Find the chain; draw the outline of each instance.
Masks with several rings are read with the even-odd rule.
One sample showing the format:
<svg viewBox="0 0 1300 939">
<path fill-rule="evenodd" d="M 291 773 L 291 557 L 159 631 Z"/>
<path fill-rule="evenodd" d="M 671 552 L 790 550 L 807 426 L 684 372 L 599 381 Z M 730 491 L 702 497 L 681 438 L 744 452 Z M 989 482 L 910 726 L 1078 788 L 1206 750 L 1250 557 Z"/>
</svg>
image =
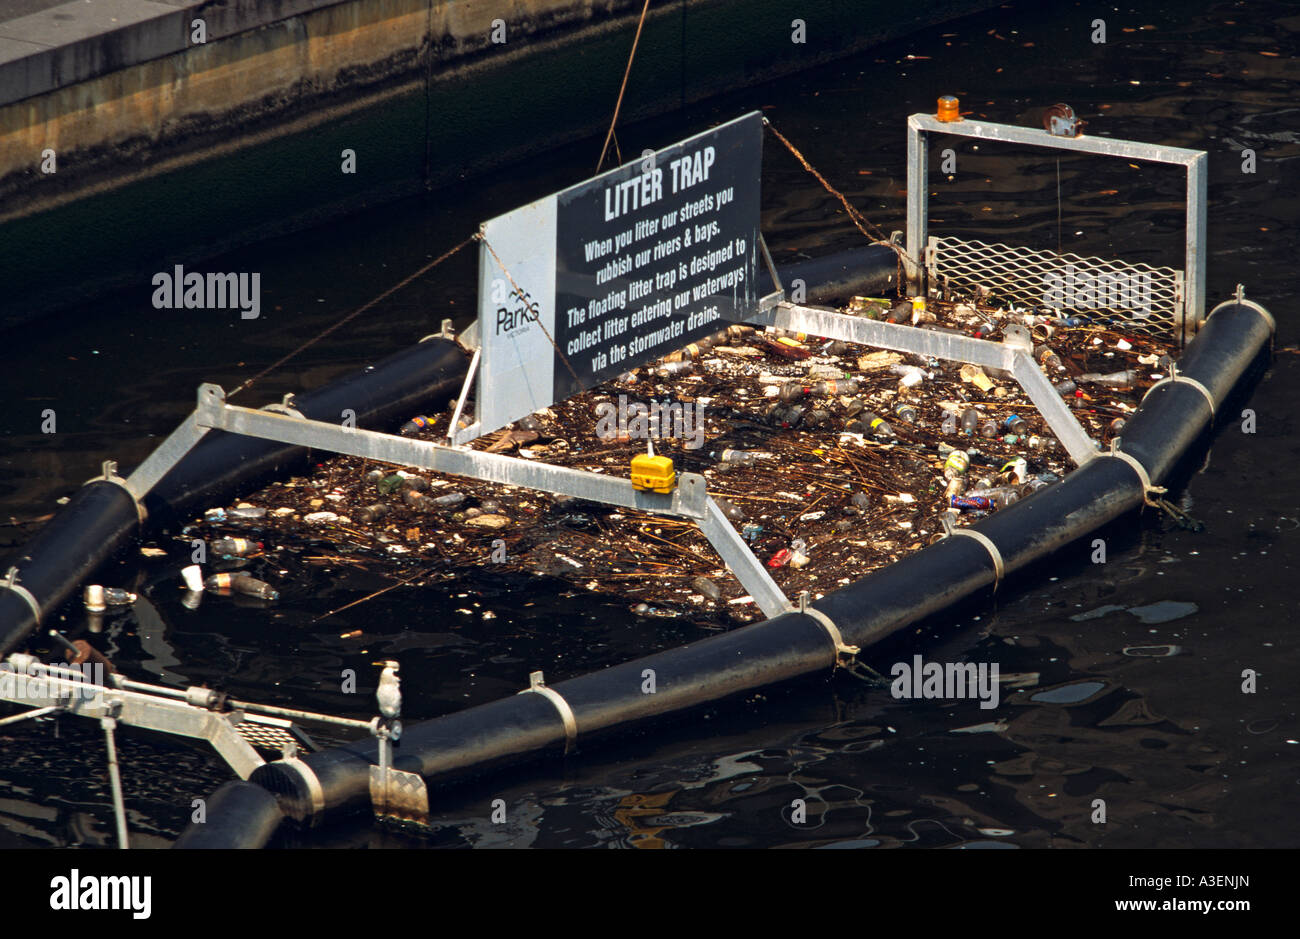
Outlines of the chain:
<svg viewBox="0 0 1300 939">
<path fill-rule="evenodd" d="M 773 134 L 791 153 L 804 169 L 814 176 L 826 191 L 838 199 L 854 225 L 872 244 L 883 245 L 894 251 L 897 257 L 896 286 L 901 295 L 904 275 L 903 264 L 904 253 L 902 249 L 887 238 L 881 230 L 874 225 L 850 203 L 845 195 L 833 187 L 825 177 L 815 169 L 799 150 L 764 116 L 763 123 Z"/>
</svg>

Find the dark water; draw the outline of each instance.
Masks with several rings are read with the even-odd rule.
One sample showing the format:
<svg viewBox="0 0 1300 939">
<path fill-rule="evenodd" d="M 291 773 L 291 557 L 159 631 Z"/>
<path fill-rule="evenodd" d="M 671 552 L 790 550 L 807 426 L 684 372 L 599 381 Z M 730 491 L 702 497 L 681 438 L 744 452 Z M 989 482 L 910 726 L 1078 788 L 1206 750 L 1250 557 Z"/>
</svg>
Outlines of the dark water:
<svg viewBox="0 0 1300 939">
<path fill-rule="evenodd" d="M 291 844 L 771 847 L 999 846 L 1252 847 L 1295 845 L 1300 791 L 1299 656 L 1290 635 L 1300 528 L 1294 301 L 1300 135 L 1293 93 L 1300 75 L 1300 6 L 1276 3 L 1142 3 L 1099 14 L 1082 4 L 1042 11 L 1027 3 L 932 30 L 867 54 L 620 132 L 624 154 L 664 143 L 758 107 L 884 231 L 903 228 L 904 118 L 952 92 L 979 118 L 1034 125 L 1043 105 L 1068 101 L 1095 132 L 1210 151 L 1209 305 L 1222 301 L 1239 282 L 1277 317 L 1279 354 L 1248 405 L 1258 413 L 1253 436 L 1229 420 L 1180 501 L 1207 529 L 1189 534 L 1149 513 L 1110 530 L 1108 564 L 1064 557 L 987 605 L 930 625 L 869 657 L 879 667 L 921 652 L 929 659 L 998 662 L 1003 673 L 1038 673 L 992 712 L 967 703 L 896 701 L 847 677 L 811 681 L 714 708 L 666 731 L 628 736 L 575 757 L 435 794 L 434 832 L 415 837 L 356 820 Z M 206 269 L 262 272 L 262 318 L 152 310 L 147 284 L 6 336 L 0 513 L 21 520 L 44 515 L 111 456 L 129 465 L 143 457 L 189 409 L 200 380 L 233 387 L 471 232 L 480 221 L 589 175 L 601 142 L 594 140 L 493 177 L 224 257 Z M 316 623 L 312 620 L 387 583 L 369 571 L 289 570 L 283 601 L 268 610 L 209 597 L 196 612 L 179 604 L 175 559 L 128 563 L 104 579 L 138 589 L 144 600 L 105 621 L 106 650 L 132 676 L 182 683 L 213 682 L 242 697 L 369 718 L 372 704 L 337 692 L 341 668 L 372 676 L 376 659 L 401 656 L 409 721 L 446 713 L 516 692 L 537 667 L 553 682 L 710 634 L 691 622 L 635 619 L 623 604 L 565 585 L 484 578 L 480 571 L 444 570 L 428 589 L 401 589 Z M 94 845 L 111 843 L 111 815 L 98 731 L 68 721 L 0 729 L 0 829 L 13 844 Z M 1059 162 L 1065 250 L 1181 266 L 1181 172 L 1063 155 Z M 1057 156 L 957 142 L 957 177 L 932 176 L 932 230 L 1054 248 L 1057 241 Z M 255 405 L 328 380 L 472 312 L 475 259 L 468 250 L 258 384 L 241 402 Z M 185 826 L 192 799 L 208 794 L 231 774 L 210 752 L 127 732 L 121 742 L 131 827 L 138 844 L 165 844 Z M 862 237 L 774 139 L 767 141 L 763 227 L 778 257 L 854 245 Z M 339 635 L 360 628 L 377 638 L 362 649 Z M 56 411 L 58 433 L 39 434 L 42 409 Z M 1089 41 L 1095 16 L 1107 19 L 1107 43 Z M 508 823 L 490 823 L 492 800 L 506 800 Z M 790 822 L 793 799 L 806 800 L 808 821 Z M 1256 150 L 1257 172 L 1242 173 L 1242 148 Z M 1243 669 L 1259 672 L 1255 693 L 1242 693 Z M 1092 823 L 1095 799 L 1106 800 L 1107 824 Z M 77 631 L 85 614 L 71 607 L 66 626 Z"/>
</svg>

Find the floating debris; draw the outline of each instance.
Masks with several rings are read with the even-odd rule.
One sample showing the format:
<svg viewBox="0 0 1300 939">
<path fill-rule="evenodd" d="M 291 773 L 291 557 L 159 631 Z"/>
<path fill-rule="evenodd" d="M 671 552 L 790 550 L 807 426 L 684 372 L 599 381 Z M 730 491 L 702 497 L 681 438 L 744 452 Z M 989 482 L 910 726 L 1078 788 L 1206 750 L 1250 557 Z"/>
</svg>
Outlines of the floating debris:
<svg viewBox="0 0 1300 939">
<path fill-rule="evenodd" d="M 473 449 L 512 453 L 558 466 L 628 478 L 630 462 L 653 440 L 656 454 L 671 457 L 675 473 L 701 473 L 722 512 L 789 597 L 806 590 L 813 598 L 879 569 L 943 536 L 943 518 L 964 526 L 1056 482 L 1071 468 L 1068 457 L 1019 385 L 1006 372 L 737 324 L 652 364 L 566 399 L 469 444 Z M 257 522 L 257 543 L 328 550 L 331 557 L 403 565 L 415 560 L 564 577 L 646 605 L 639 615 L 717 617 L 744 624 L 762 615 L 737 580 L 718 573 L 719 558 L 693 521 L 345 456 L 324 460 L 310 475 L 271 485 L 233 508 L 207 511 L 200 526 L 213 545 L 248 536 L 249 522 Z M 1167 355 L 1169 343 L 1037 313 L 1039 358 L 1088 434 L 1104 441 L 1116 420 L 1130 414 L 1146 388 L 1138 357 Z M 848 311 L 963 335 L 995 338 L 1003 327 L 1025 328 L 1024 312 L 978 301 L 854 298 Z M 615 434 L 600 426 L 599 414 L 629 401 L 642 406 L 665 401 L 691 409 L 696 437 L 657 419 L 645 429 L 628 420 Z M 401 433 L 434 442 L 446 437 L 451 410 L 433 415 L 412 415 Z M 226 563 L 248 556 L 226 549 Z M 1133 348 L 1115 352 L 1121 339 Z"/>
</svg>

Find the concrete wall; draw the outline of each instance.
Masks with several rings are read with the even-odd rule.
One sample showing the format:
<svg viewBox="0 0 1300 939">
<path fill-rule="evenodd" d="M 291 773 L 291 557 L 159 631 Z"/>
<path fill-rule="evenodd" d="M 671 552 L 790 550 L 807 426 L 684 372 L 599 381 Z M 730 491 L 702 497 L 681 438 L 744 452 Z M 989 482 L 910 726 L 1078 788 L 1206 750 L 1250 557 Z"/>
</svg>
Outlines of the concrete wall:
<svg viewBox="0 0 1300 939">
<path fill-rule="evenodd" d="M 296 129 L 340 114 L 348 103 L 363 104 L 397 82 L 423 83 L 426 70 L 442 75 L 462 64 L 493 54 L 498 58 L 554 33 L 576 31 L 641 6 L 638 0 L 289 0 L 282 2 L 151 2 L 147 0 L 79 0 L 0 24 L 0 126 L 0 222 L 56 204 L 86 188 L 135 176 L 124 165 L 213 149 L 232 136 L 246 134 L 267 119 L 300 122 Z M 506 22 L 506 44 L 491 43 L 492 23 L 499 18 Z M 197 17 L 205 21 L 207 42 L 194 44 L 191 25 Z M 55 150 L 57 173 L 42 172 L 43 152 Z"/>
</svg>

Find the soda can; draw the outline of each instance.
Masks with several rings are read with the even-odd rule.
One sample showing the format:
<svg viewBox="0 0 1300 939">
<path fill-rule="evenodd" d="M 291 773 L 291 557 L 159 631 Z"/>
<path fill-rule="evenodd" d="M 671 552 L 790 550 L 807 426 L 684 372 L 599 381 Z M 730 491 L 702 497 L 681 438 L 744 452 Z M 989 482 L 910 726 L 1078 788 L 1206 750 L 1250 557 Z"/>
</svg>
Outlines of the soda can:
<svg viewBox="0 0 1300 939">
<path fill-rule="evenodd" d="M 964 475 L 967 471 L 969 467 L 969 456 L 964 450 L 954 450 L 948 454 L 944 468 L 945 474 L 950 477 Z"/>
<path fill-rule="evenodd" d="M 950 506 L 964 511 L 981 511 L 990 512 L 994 510 L 993 502 L 990 498 L 974 496 L 959 496 L 955 495 L 950 497 Z"/>
</svg>

